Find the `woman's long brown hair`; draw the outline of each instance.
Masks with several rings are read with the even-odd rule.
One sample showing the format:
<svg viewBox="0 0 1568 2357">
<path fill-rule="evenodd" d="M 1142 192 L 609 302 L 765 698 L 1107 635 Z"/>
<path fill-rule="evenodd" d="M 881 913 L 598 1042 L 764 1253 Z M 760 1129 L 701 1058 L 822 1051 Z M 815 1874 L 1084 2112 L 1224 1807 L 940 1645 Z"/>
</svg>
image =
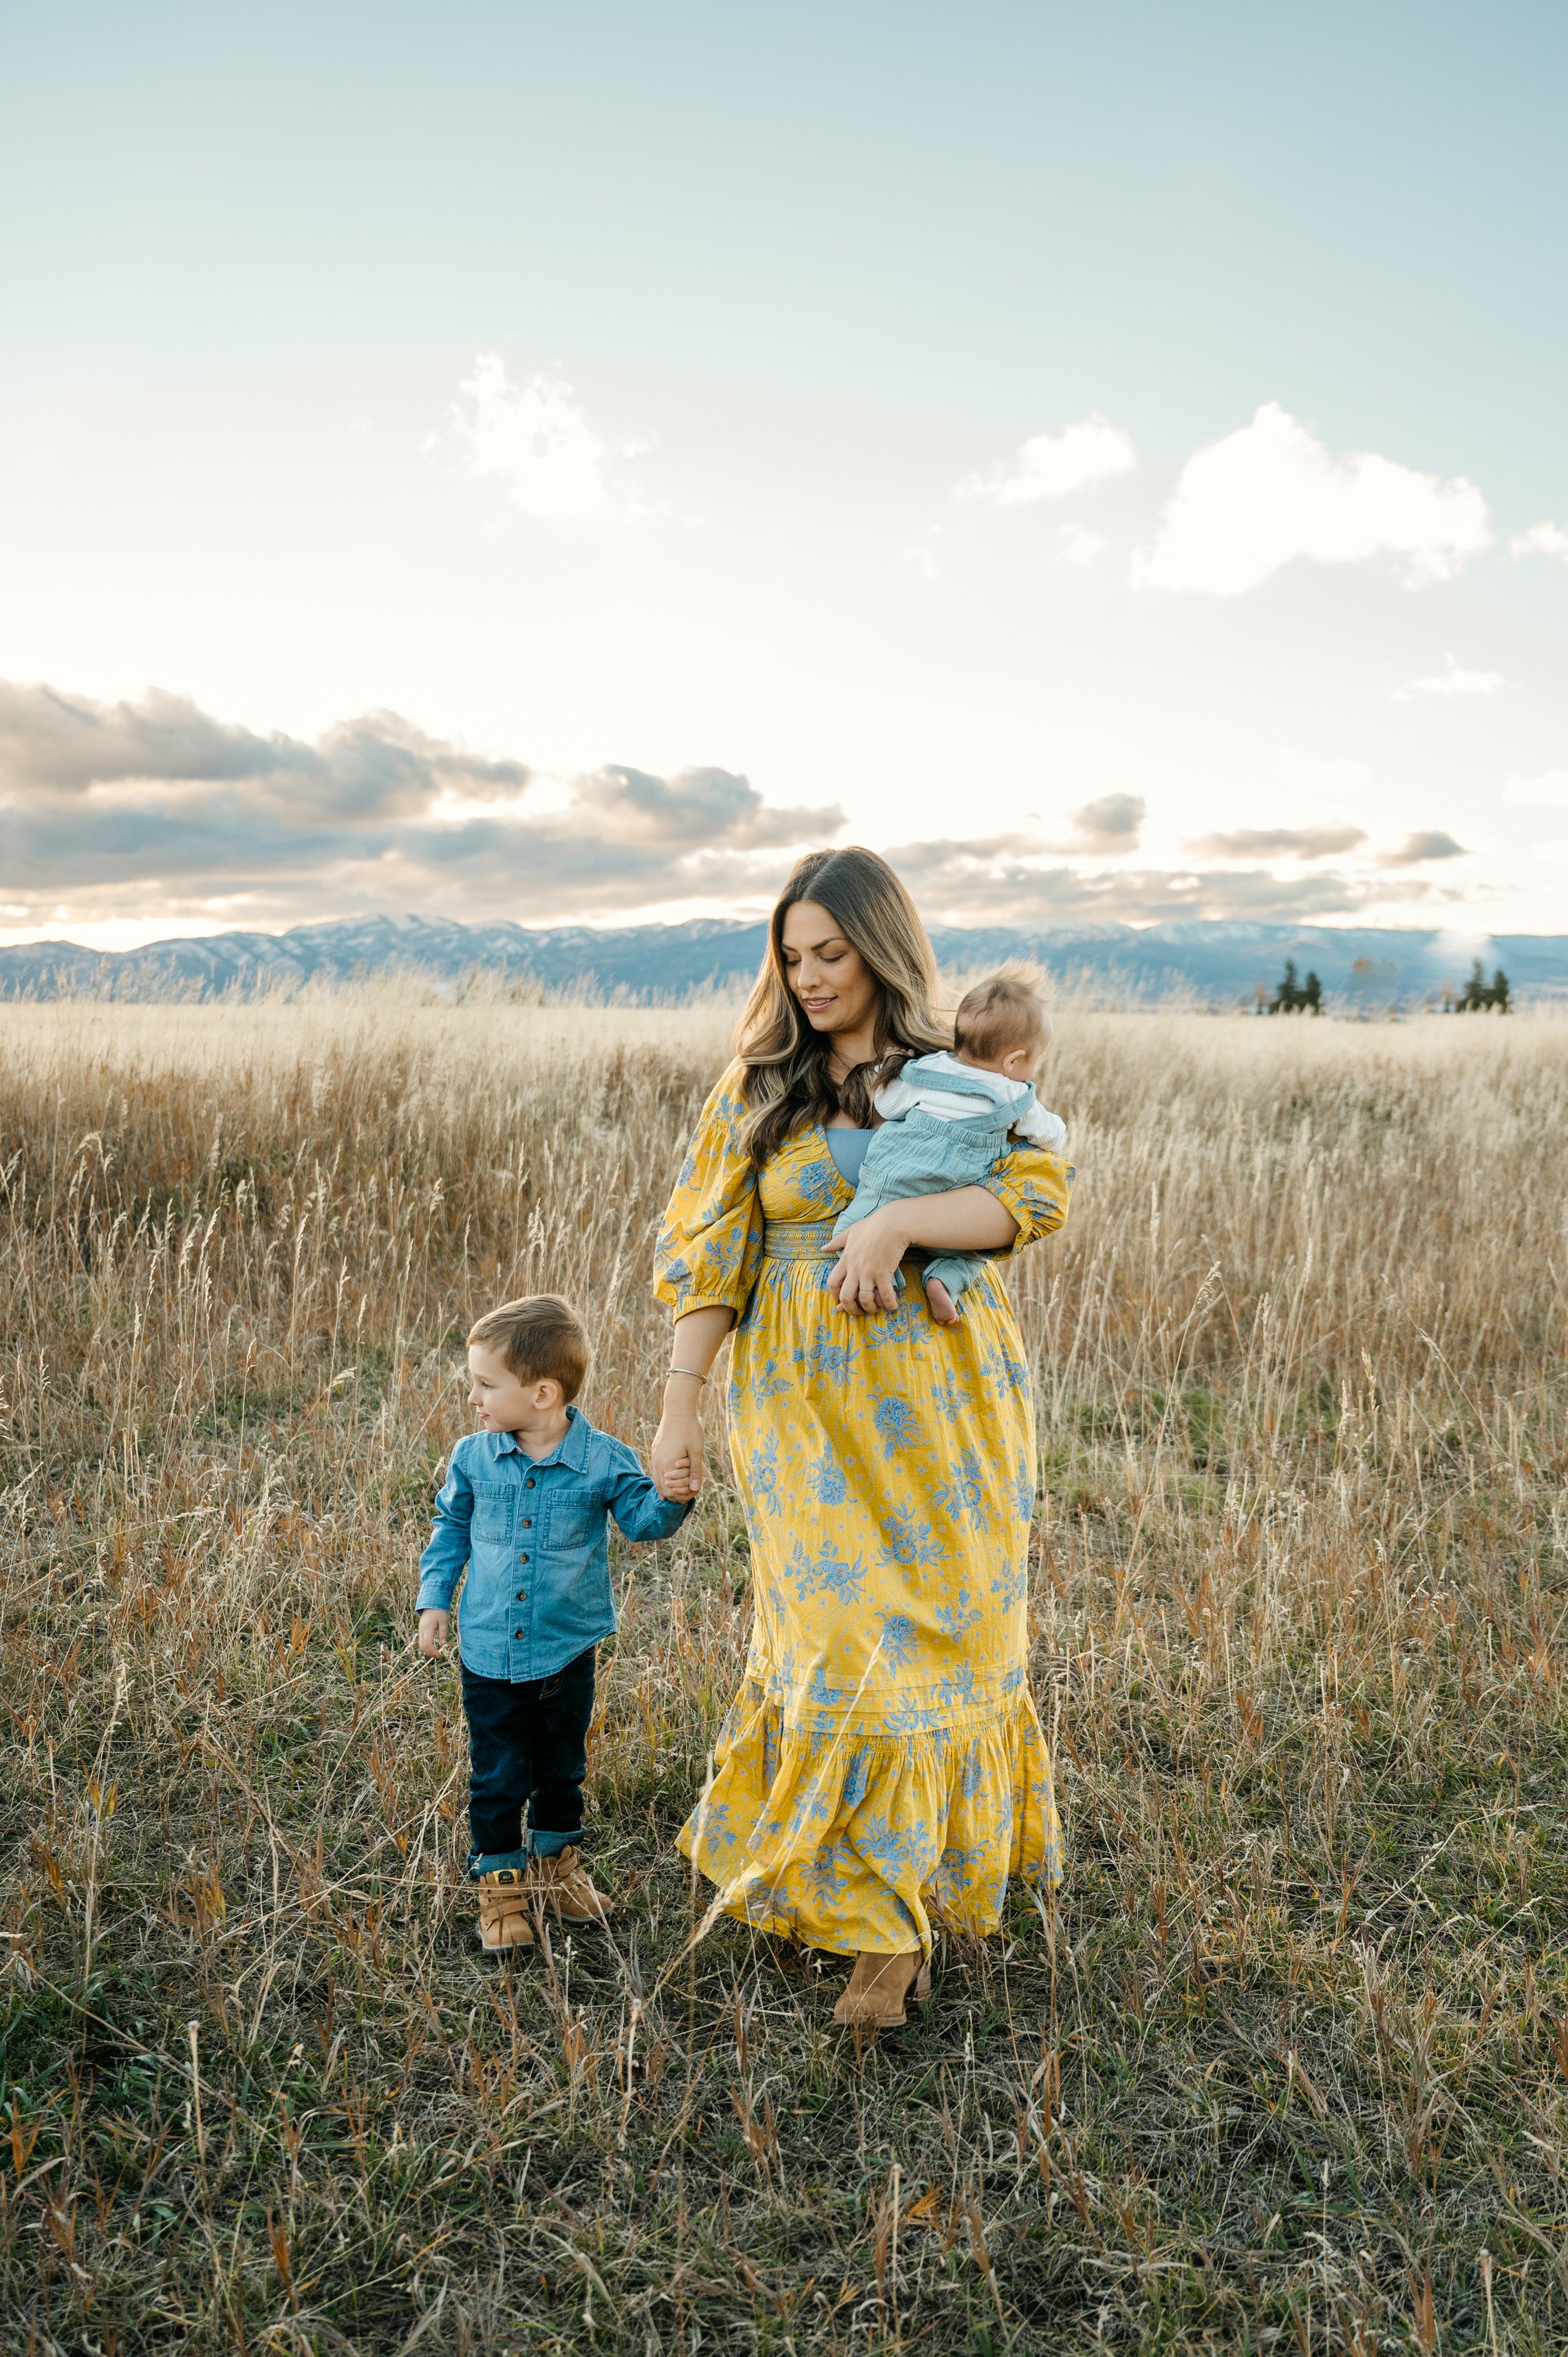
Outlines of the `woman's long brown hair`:
<svg viewBox="0 0 1568 2357">
<path fill-rule="evenodd" d="M 803 1127 L 843 1113 L 858 1126 L 870 1125 L 874 1091 L 909 1058 L 952 1045 L 951 1025 L 938 1014 L 936 962 L 926 930 L 904 885 L 885 860 L 866 848 L 808 853 L 796 866 L 770 918 L 768 948 L 737 1031 L 737 1052 L 746 1068 L 743 1089 L 752 1112 L 746 1134 L 749 1157 L 758 1169 L 785 1141 Z M 873 1060 L 854 1069 L 841 1087 L 830 1077 L 831 1036 L 812 1028 L 789 983 L 782 949 L 782 928 L 789 908 L 807 899 L 822 905 L 875 979 L 878 993 Z"/>
</svg>

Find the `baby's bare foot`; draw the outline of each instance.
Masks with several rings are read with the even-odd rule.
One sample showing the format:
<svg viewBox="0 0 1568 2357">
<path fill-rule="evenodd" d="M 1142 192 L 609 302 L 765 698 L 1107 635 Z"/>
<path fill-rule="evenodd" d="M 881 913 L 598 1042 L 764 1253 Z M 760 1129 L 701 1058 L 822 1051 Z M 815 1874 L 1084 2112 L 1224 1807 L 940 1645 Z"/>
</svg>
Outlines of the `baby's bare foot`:
<svg viewBox="0 0 1568 2357">
<path fill-rule="evenodd" d="M 959 1312 L 946 1286 L 939 1279 L 932 1278 L 927 1281 L 926 1290 L 929 1306 L 934 1320 L 944 1326 L 954 1326 L 959 1320 Z"/>
</svg>

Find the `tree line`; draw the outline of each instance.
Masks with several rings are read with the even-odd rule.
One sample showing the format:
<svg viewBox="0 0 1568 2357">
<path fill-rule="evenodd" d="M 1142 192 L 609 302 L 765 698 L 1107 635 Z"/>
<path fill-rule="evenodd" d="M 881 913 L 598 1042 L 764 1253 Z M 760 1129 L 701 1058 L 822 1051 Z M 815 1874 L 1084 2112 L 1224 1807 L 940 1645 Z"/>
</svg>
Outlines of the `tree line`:
<svg viewBox="0 0 1568 2357">
<path fill-rule="evenodd" d="M 1445 990 L 1444 998 L 1455 1012 L 1495 1010 L 1502 1014 L 1510 1011 L 1510 990 L 1507 975 L 1500 967 L 1495 968 L 1490 984 L 1486 981 L 1482 961 L 1476 959 L 1471 974 L 1462 992 L 1453 996 Z M 1269 1015 L 1302 1013 L 1321 1014 L 1322 985 L 1315 970 L 1308 969 L 1304 979 L 1299 979 L 1295 960 L 1286 958 L 1283 975 L 1265 1008 Z"/>
</svg>

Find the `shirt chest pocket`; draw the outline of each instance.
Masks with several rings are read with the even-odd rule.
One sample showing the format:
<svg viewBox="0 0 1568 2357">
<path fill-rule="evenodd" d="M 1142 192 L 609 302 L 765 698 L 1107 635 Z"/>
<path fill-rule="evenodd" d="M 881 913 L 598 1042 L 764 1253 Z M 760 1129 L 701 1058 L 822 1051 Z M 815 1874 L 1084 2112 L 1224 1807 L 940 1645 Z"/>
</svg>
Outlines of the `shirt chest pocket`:
<svg viewBox="0 0 1568 2357">
<path fill-rule="evenodd" d="M 510 1485 L 475 1483 L 473 1510 L 470 1529 L 471 1544 L 477 1547 L 504 1546 L 510 1541 L 515 1502 Z"/>
<path fill-rule="evenodd" d="M 592 1545 L 604 1535 L 605 1511 L 590 1492 L 562 1489 L 550 1497 L 547 1503 L 545 1523 L 546 1535 L 551 1548 L 568 1553 L 579 1552 Z"/>
</svg>

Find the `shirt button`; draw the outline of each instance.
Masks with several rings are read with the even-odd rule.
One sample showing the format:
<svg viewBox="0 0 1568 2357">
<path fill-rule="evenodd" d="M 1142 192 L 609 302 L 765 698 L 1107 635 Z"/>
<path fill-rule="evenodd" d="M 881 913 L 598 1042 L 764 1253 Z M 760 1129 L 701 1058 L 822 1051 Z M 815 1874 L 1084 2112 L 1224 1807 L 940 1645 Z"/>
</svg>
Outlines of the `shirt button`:
<svg viewBox="0 0 1568 2357">
<path fill-rule="evenodd" d="M 520 1555 L 519 1559 L 520 1564 L 526 1565 L 530 1559 L 526 1553 Z"/>
<path fill-rule="evenodd" d="M 525 1489 L 532 1490 L 535 1485 L 535 1480 L 534 1477 L 528 1477 L 525 1482 Z"/>
<path fill-rule="evenodd" d="M 517 1591 L 517 1600 L 522 1601 L 527 1599 L 527 1590 Z"/>
<path fill-rule="evenodd" d="M 524 1517 L 522 1523 L 522 1528 L 532 1528 L 532 1518 Z"/>
<path fill-rule="evenodd" d="M 524 1632 L 520 1630 L 514 1633 L 514 1639 L 518 1641 L 524 1641 Z"/>
</svg>

